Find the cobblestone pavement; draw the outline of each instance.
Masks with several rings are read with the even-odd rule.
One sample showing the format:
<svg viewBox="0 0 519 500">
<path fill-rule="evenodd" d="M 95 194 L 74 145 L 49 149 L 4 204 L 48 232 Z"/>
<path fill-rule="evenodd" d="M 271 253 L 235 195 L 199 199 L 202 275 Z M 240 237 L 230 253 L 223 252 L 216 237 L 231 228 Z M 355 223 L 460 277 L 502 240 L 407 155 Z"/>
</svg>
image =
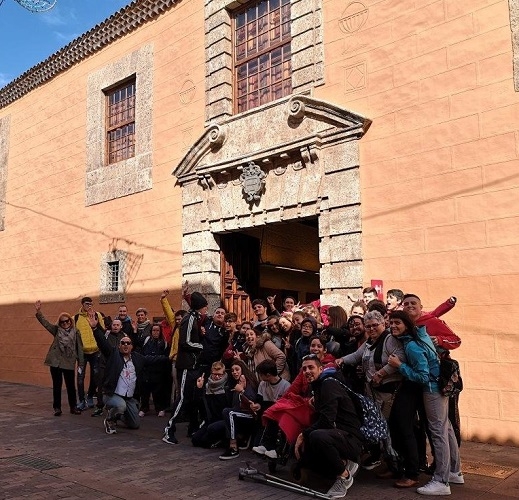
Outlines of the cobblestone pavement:
<svg viewBox="0 0 519 500">
<path fill-rule="evenodd" d="M 141 429 L 134 431 L 119 426 L 117 435 L 105 435 L 102 418 L 90 416 L 91 410 L 78 416 L 65 413 L 60 417 L 53 417 L 51 389 L 12 383 L 0 382 L 0 499 L 72 499 L 83 498 L 104 500 L 119 499 L 147 499 L 170 498 L 179 500 L 204 499 L 301 499 L 305 496 L 247 480 L 239 481 L 238 470 L 248 461 L 257 469 L 267 472 L 266 462 L 248 451 L 243 451 L 238 459 L 227 461 L 218 460 L 221 450 L 206 450 L 193 448 L 185 436 L 186 424 L 180 424 L 178 434 L 181 443 L 175 446 L 164 444 L 161 439 L 166 419 L 153 416 L 143 417 Z M 474 470 L 474 462 L 482 463 L 481 467 L 494 470 L 500 478 L 466 472 L 466 484 L 462 486 L 453 485 L 451 498 L 460 499 L 519 499 L 519 450 L 516 448 L 465 442 L 462 446 L 462 460 Z M 372 471 L 362 470 L 348 494 L 348 498 L 365 499 L 395 499 L 422 498 L 413 490 L 396 490 L 389 481 L 377 479 Z M 287 466 L 278 472 L 282 477 L 289 479 Z M 428 476 L 421 476 L 421 483 L 427 482 Z"/>
</svg>

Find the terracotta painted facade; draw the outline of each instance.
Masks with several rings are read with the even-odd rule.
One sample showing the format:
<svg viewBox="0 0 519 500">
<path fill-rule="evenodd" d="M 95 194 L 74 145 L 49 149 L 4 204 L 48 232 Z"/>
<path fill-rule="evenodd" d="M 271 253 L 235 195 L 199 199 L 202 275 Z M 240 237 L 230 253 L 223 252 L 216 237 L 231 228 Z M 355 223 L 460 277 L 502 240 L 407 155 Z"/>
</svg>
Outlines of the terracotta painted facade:
<svg viewBox="0 0 519 500">
<path fill-rule="evenodd" d="M 132 314 L 140 306 L 148 307 L 151 317 L 161 315 L 159 296 L 164 287 L 172 290 L 172 307 L 179 308 L 181 279 L 188 279 L 217 301 L 220 293 L 219 235 L 232 230 L 258 232 L 264 224 L 285 223 L 310 216 L 318 220 L 321 295 L 325 302 L 346 305 L 346 293 L 356 293 L 372 279 L 384 280 L 384 289 L 397 288 L 420 295 L 427 309 L 455 294 L 459 304 L 444 318 L 464 342 L 455 354 L 462 367 L 466 387 L 460 398 L 463 437 L 469 439 L 518 444 L 519 383 L 513 375 L 518 370 L 519 334 L 509 324 L 519 309 L 514 287 L 518 284 L 519 104 L 518 35 L 519 4 L 513 0 L 468 0 L 292 1 L 293 87 L 298 94 L 235 117 L 232 112 L 232 74 L 228 39 L 230 3 L 184 0 L 180 3 L 137 1 L 81 38 L 66 65 L 57 53 L 42 64 L 51 78 L 33 69 L 0 91 L 0 379 L 49 385 L 50 378 L 42 360 L 51 340 L 34 318 L 33 302 L 40 297 L 45 315 L 54 320 L 61 310 L 78 311 L 81 296 L 91 295 L 104 313 L 115 316 L 118 298 L 106 293 L 106 263 L 116 258 L 124 264 L 124 297 Z M 111 168 L 102 163 L 102 90 L 135 73 L 140 102 L 137 116 L 139 133 L 135 160 Z M 244 157 L 257 162 L 267 174 L 264 193 L 256 204 L 245 204 L 235 170 Z"/>
</svg>

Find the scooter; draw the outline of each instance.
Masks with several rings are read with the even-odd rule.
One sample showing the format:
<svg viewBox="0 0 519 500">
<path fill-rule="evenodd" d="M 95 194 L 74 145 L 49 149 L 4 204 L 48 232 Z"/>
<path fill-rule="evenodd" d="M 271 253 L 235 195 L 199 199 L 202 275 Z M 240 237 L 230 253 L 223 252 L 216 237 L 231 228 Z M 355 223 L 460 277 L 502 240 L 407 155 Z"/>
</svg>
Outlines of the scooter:
<svg viewBox="0 0 519 500">
<path fill-rule="evenodd" d="M 246 468 L 239 468 L 239 475 L 238 479 L 241 480 L 250 479 L 261 484 L 267 484 L 282 489 L 298 493 L 315 498 L 330 500 L 330 495 L 303 486 L 277 477 L 272 475 L 261 472 L 251 466 L 250 462 L 246 462 Z"/>
</svg>

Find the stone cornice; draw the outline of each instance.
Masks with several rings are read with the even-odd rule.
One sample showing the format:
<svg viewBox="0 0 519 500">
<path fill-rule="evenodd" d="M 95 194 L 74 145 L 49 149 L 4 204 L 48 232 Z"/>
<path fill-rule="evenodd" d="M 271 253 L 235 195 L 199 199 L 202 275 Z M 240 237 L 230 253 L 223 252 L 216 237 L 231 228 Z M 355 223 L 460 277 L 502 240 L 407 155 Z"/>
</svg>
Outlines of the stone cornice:
<svg viewBox="0 0 519 500">
<path fill-rule="evenodd" d="M 270 163 L 277 157 L 283 158 L 293 151 L 305 161 L 316 155 L 316 149 L 330 145 L 347 141 L 353 137 L 361 138 L 371 125 L 371 120 L 324 101 L 307 96 L 298 94 L 283 102 L 270 104 L 269 108 L 277 108 L 290 128 L 297 129 L 304 120 L 312 120 L 326 125 L 321 131 L 314 134 L 294 134 L 291 139 L 282 143 L 268 143 L 252 152 L 245 147 L 241 150 L 233 150 L 232 158 L 218 160 L 209 154 L 218 152 L 224 145 L 230 134 L 236 133 L 236 129 L 240 127 L 243 120 L 260 112 L 256 108 L 241 116 L 234 116 L 218 124 L 212 123 L 194 144 L 172 173 L 181 185 L 194 180 L 207 184 L 211 182 L 211 177 L 213 173 L 235 168 L 246 162 L 255 161 Z"/>
<path fill-rule="evenodd" d="M 120 38 L 124 36 L 150 20 L 156 18 L 175 4 L 179 0 L 134 0 L 131 4 L 121 9 L 104 21 L 74 40 L 42 62 L 27 71 L 0 90 L 0 110 L 28 93 L 35 88 L 41 85 Z"/>
</svg>

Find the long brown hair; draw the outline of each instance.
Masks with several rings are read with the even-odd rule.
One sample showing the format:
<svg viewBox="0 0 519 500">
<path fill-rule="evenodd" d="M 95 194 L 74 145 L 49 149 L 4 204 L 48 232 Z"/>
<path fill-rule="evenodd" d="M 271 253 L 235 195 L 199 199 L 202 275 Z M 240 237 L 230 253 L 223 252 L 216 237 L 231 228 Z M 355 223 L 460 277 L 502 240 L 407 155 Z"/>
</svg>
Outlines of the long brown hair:
<svg viewBox="0 0 519 500">
<path fill-rule="evenodd" d="M 258 383 L 256 377 L 246 365 L 243 361 L 235 359 L 231 364 L 231 368 L 235 365 L 240 366 L 240 367 L 245 378 L 248 386 L 252 387 L 254 391 L 257 391 Z M 235 380 L 231 375 L 230 380 Z M 234 382 L 237 383 L 237 381 Z"/>
</svg>

